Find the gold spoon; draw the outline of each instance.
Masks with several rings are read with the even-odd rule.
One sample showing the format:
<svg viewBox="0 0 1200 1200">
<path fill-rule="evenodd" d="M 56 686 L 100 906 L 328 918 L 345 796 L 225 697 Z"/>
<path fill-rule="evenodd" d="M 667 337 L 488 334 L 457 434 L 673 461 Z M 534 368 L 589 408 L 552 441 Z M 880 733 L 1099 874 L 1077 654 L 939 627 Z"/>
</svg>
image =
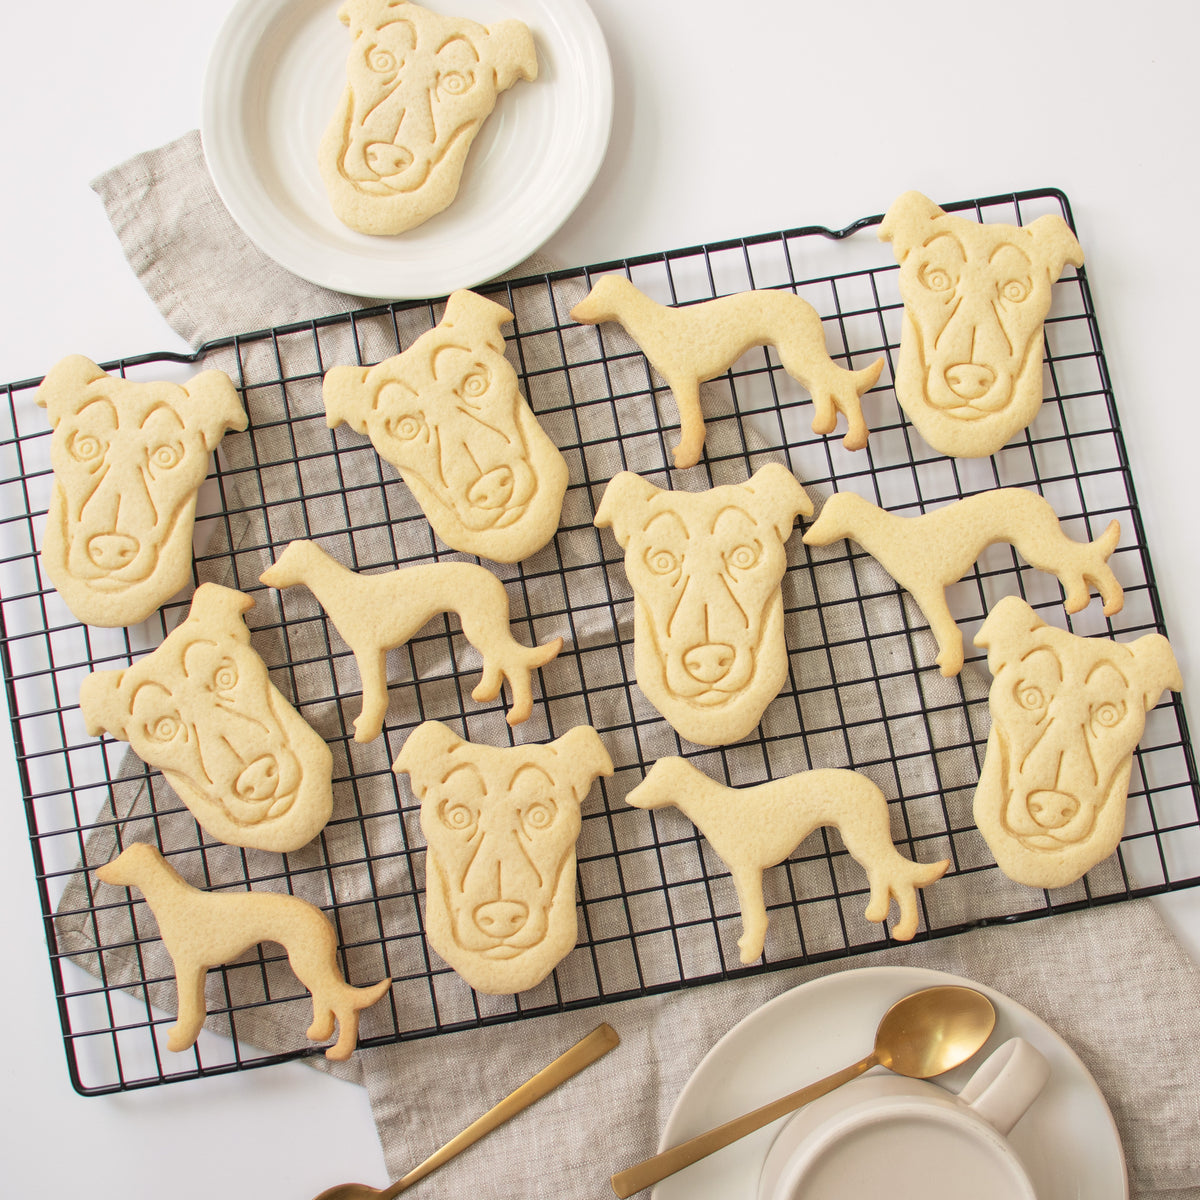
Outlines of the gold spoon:
<svg viewBox="0 0 1200 1200">
<path fill-rule="evenodd" d="M 976 990 L 959 986 L 939 986 L 920 990 L 898 1001 L 886 1012 L 878 1025 L 873 1052 L 857 1063 L 804 1088 L 698 1136 L 610 1177 L 614 1193 L 623 1200 L 842 1085 L 880 1064 L 901 1075 L 921 1079 L 933 1077 L 957 1067 L 978 1051 L 989 1037 L 995 1024 L 995 1012 L 989 1000 Z"/>
<path fill-rule="evenodd" d="M 358 1183 L 341 1184 L 323 1191 L 315 1200 L 390 1200 L 500 1125 L 538 1100 L 618 1045 L 620 1037 L 605 1022 L 511 1093 L 435 1153 L 391 1186 L 381 1189 Z"/>
</svg>

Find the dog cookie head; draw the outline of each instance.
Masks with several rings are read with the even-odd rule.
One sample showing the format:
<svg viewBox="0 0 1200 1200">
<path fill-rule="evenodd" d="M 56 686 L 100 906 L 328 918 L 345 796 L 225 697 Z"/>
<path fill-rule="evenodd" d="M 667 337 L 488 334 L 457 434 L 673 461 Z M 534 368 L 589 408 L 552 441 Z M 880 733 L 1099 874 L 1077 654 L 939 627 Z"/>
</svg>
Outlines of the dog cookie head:
<svg viewBox="0 0 1200 1200">
<path fill-rule="evenodd" d="M 880 240 L 891 242 L 901 268 L 899 283 L 905 308 L 899 361 L 895 384 L 897 399 L 922 436 L 939 452 L 964 458 L 991 455 L 1033 420 L 1042 402 L 1042 327 L 1051 303 L 1051 287 L 1068 263 L 1081 267 L 1084 256 L 1074 235 L 1061 217 L 1048 214 L 1023 227 L 981 223 L 948 214 L 918 192 L 908 192 L 895 201 L 879 229 Z"/>
<path fill-rule="evenodd" d="M 407 0 L 347 0 L 338 13 L 354 39 L 347 61 L 347 84 L 338 109 L 321 142 L 319 161 L 326 187 L 338 218 L 355 229 L 368 234 L 397 234 L 413 227 L 445 208 L 455 198 L 467 154 L 480 127 L 495 107 L 497 95 L 520 79 L 533 80 L 537 74 L 536 54 L 529 30 L 521 21 L 504 20 L 489 28 L 466 19 L 440 15 Z"/>
<path fill-rule="evenodd" d="M 207 583 L 196 590 L 189 616 L 150 654 L 126 670 L 97 672 L 84 680 L 79 701 L 90 734 L 106 733 L 128 743 L 145 762 L 159 769 L 207 833 L 227 844 L 284 852 L 297 849 L 312 839 L 328 820 L 332 807 L 332 757 L 326 745 L 271 684 L 265 664 L 251 646 L 249 631 L 241 615 L 254 604 L 241 592 Z"/>
<path fill-rule="evenodd" d="M 35 398 L 46 409 L 53 430 L 51 445 L 54 485 L 42 546 L 42 564 L 74 616 L 89 625 L 116 626 L 140 623 L 186 584 L 191 577 L 192 543 L 196 493 L 207 473 L 210 454 L 228 429 L 244 430 L 248 421 L 231 381 L 222 371 L 204 371 L 182 386 L 164 382 L 137 383 L 111 377 L 84 356 L 71 356 L 57 364 L 44 379 Z"/>
<path fill-rule="evenodd" d="M 610 526 L 625 553 L 625 567 L 635 599 L 635 666 L 638 684 L 651 702 L 681 735 L 698 744 L 719 745 L 735 742 L 753 729 L 787 677 L 781 582 L 786 569 L 785 543 L 799 514 L 811 515 L 813 505 L 795 476 L 780 464 L 768 464 L 744 484 L 719 486 L 702 493 L 661 490 L 635 474 L 622 472 L 608 486 L 595 519 L 596 526 Z"/>
<path fill-rule="evenodd" d="M 454 549 L 505 562 L 518 561 L 544 546 L 556 531 L 567 480 L 567 466 L 520 394 L 516 373 L 505 357 L 500 325 L 513 318 L 505 308 L 473 293 L 461 290 L 450 297 L 443 320 L 401 353 L 370 368 L 334 367 L 324 378 L 324 399 L 330 428 L 342 422 L 369 436 L 378 453 L 400 471 L 436 532 Z"/>
<path fill-rule="evenodd" d="M 412 789 L 421 804 L 421 826 L 427 840 L 426 931 L 431 947 L 477 991 L 504 995 L 532 988 L 543 979 L 577 942 L 575 844 L 581 827 L 580 806 L 597 775 L 612 775 L 612 762 L 592 727 L 578 726 L 551 743 L 500 749 L 466 742 L 438 721 L 427 721 L 409 736 L 393 768 L 409 775 Z"/>
<path fill-rule="evenodd" d="M 1079 637 L 1043 623 L 1024 600 L 1008 595 L 993 607 L 974 642 L 985 649 L 994 679 L 989 695 L 992 726 L 974 805 L 976 823 L 1006 876 L 1037 888 L 1069 885 L 1114 851 L 1124 830 L 1126 801 L 1133 752 L 1144 730 L 1146 713 L 1157 705 L 1164 690 L 1179 690 L 1183 684 L 1169 643 L 1159 634 L 1146 635 L 1130 643 Z"/>
</svg>

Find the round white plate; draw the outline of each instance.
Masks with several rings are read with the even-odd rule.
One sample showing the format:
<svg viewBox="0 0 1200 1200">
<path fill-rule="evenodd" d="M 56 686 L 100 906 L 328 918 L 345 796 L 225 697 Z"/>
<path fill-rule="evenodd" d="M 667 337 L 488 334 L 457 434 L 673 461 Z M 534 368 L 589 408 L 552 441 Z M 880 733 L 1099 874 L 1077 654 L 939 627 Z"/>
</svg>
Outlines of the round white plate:
<svg viewBox="0 0 1200 1200">
<path fill-rule="evenodd" d="M 1013 1036 L 1022 1036 L 1044 1054 L 1052 1066 L 1049 1083 L 1009 1136 L 1026 1167 L 1040 1200 L 1128 1200 L 1127 1174 L 1118 1134 L 1106 1102 L 1083 1063 L 1052 1029 L 1014 1001 L 980 984 L 938 971 L 904 967 L 880 967 L 853 970 L 820 978 L 773 999 L 730 1030 L 705 1057 L 682 1090 L 662 1135 L 660 1151 L 853 1063 L 870 1052 L 878 1020 L 892 1003 L 913 991 L 942 983 L 973 986 L 988 996 L 998 1012 L 995 1031 L 979 1056 L 935 1081 L 956 1092 L 988 1053 Z M 782 1124 L 782 1119 L 661 1182 L 654 1190 L 654 1200 L 730 1200 L 754 1197 L 764 1156 Z"/>
<path fill-rule="evenodd" d="M 336 16 L 340 0 L 239 0 L 218 35 L 205 77 L 201 131 L 207 163 L 221 198 L 240 227 L 261 250 L 295 274 L 332 289 L 366 297 L 401 299 L 438 296 L 491 279 L 523 261 L 555 232 L 588 190 L 603 160 L 611 128 L 613 97 L 611 66 L 601 30 L 584 0 L 432 0 L 432 8 L 487 24 L 509 17 L 523 20 L 533 32 L 540 72 L 535 82 L 519 81 L 498 97 L 468 156 L 458 196 L 446 210 L 406 234 L 376 238 L 351 231 L 333 215 L 317 166 L 317 147 L 345 85 L 350 36 Z"/>
</svg>

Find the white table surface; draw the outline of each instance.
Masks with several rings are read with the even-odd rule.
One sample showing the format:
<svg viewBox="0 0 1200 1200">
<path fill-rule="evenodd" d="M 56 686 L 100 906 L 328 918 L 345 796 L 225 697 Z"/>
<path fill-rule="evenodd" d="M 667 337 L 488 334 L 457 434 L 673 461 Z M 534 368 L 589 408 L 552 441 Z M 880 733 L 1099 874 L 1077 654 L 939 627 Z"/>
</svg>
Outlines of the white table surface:
<svg viewBox="0 0 1200 1200">
<path fill-rule="evenodd" d="M 595 187 L 546 249 L 564 267 L 810 223 L 837 226 L 878 211 L 909 187 L 946 201 L 1047 185 L 1063 188 L 1072 203 L 1172 641 L 1191 697 L 1200 696 L 1200 632 L 1188 625 L 1200 587 L 1197 380 L 1200 176 L 1195 151 L 1200 95 L 1194 49 L 1200 38 L 1200 8 L 1174 0 L 1144 0 L 1133 6 L 1102 0 L 1012 0 L 1002 7 L 913 5 L 902 0 L 848 0 L 835 4 L 691 0 L 591 0 L 614 59 L 616 106 L 612 143 Z M 114 163 L 198 126 L 205 58 L 232 0 L 182 4 L 151 0 L 61 0 L 55 5 L 6 2 L 0 15 L 0 137 L 5 177 L 0 190 L 0 380 L 38 377 L 67 352 L 100 359 L 182 348 L 125 263 L 89 180 Z M 69 1085 L 12 750 L 5 734 L 0 762 L 9 802 L 0 808 L 0 904 L 9 945 L 0 997 L 6 1053 L 0 1100 L 0 1190 L 9 1195 L 61 1196 L 85 1180 L 89 1199 L 231 1195 L 301 1200 L 342 1179 L 384 1180 L 383 1164 L 364 1091 L 296 1064 L 103 1098 L 79 1098 Z M 1200 961 L 1200 897 L 1195 889 L 1158 902 Z"/>
</svg>

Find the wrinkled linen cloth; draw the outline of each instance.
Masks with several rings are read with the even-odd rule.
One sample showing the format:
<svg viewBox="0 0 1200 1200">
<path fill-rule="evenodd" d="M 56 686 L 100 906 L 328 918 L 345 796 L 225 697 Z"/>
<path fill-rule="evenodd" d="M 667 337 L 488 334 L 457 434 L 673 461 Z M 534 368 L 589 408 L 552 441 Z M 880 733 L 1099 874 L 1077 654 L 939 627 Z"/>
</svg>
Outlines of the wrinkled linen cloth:
<svg viewBox="0 0 1200 1200">
<path fill-rule="evenodd" d="M 399 1044 L 361 1050 L 345 1065 L 309 1057 L 309 1064 L 363 1084 L 368 1090 L 391 1178 L 398 1178 L 486 1107 L 604 1019 L 616 1028 L 623 1042 L 615 1052 L 439 1171 L 427 1194 L 461 1198 L 582 1198 L 608 1194 L 608 1175 L 651 1154 L 682 1085 L 720 1035 L 768 999 L 818 976 L 865 966 L 904 965 L 947 971 L 989 985 L 1042 1017 L 1075 1050 L 1094 1077 L 1112 1109 L 1126 1152 L 1132 1195 L 1144 1199 L 1200 1200 L 1200 975 L 1148 901 L 1133 901 L 1060 916 L 983 929 L 843 960 Z M 174 329 L 195 346 L 224 336 L 361 308 L 368 302 L 320 288 L 294 277 L 255 248 L 230 218 L 208 177 L 197 133 L 113 168 L 94 183 L 132 268 Z M 291 1048 L 306 1019 L 301 1002 L 263 1005 L 237 1018 L 238 1038 L 269 1050 Z M 114 786 L 112 806 L 132 838 L 148 812 L 144 779 Z M 256 576 L 261 566 L 255 554 L 237 571 L 242 546 L 264 546 L 264 532 L 229 523 L 230 583 Z M 59 932 L 70 950 L 94 948 L 94 923 L 61 921 Z M 89 865 L 108 860 L 116 837 L 101 821 L 86 850 Z M 339 869 L 339 902 L 355 887 L 367 894 L 372 882 Z M 166 982 L 150 996 L 158 1007 L 172 1010 L 174 985 Z M 86 907 L 87 897 L 73 884 L 59 912 Z M 230 437 L 221 450 L 226 467 L 239 468 L 237 440 Z M 544 272 L 548 264 L 530 261 L 512 276 Z M 270 631 L 255 635 L 261 653 L 270 660 Z M 303 661 L 294 630 L 289 635 L 292 661 Z M 355 821 L 329 836 L 358 837 Z M 379 741 L 379 767 L 386 771 L 389 748 Z M 170 829 L 156 818 L 153 831 L 170 840 Z M 354 973 L 359 980 L 376 977 L 367 965 Z M 307 898 L 329 904 L 322 887 Z M 156 965 L 167 979 L 172 974 L 165 958 Z M 311 403 L 320 415 L 319 380 Z M 321 730 L 322 713 L 305 715 Z M 371 1033 L 371 1011 L 366 1012 L 362 1030 Z M 221 875 L 208 850 L 208 871 Z M 365 344 L 362 361 L 375 361 Z M 204 366 L 226 365 L 216 356 Z"/>
</svg>

